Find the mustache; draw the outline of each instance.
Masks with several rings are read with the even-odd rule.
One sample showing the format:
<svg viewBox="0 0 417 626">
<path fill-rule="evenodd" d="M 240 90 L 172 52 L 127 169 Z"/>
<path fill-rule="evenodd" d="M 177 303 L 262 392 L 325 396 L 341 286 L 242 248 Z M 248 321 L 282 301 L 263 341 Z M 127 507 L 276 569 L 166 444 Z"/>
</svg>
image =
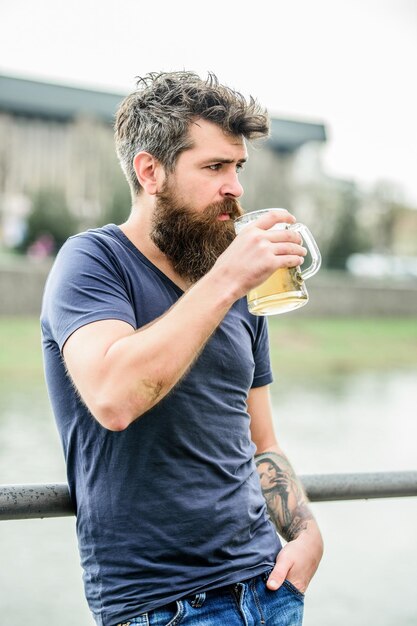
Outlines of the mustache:
<svg viewBox="0 0 417 626">
<path fill-rule="evenodd" d="M 238 201 L 234 198 L 226 198 L 223 200 L 212 204 L 208 206 L 203 214 L 209 218 L 214 219 L 218 218 L 221 214 L 227 214 L 233 220 L 243 215 L 243 210 L 241 206 Z"/>
<path fill-rule="evenodd" d="M 190 207 L 185 206 L 177 196 L 176 190 L 172 189 L 167 179 L 161 190 L 156 194 L 160 211 L 163 206 L 166 213 L 170 205 L 174 208 L 177 215 L 189 216 L 190 220 L 201 223 L 210 222 L 217 219 L 221 214 L 228 214 L 231 220 L 237 219 L 245 213 L 239 202 L 235 197 L 228 196 L 219 201 L 206 206 L 202 212 L 194 213 L 190 211 Z"/>
</svg>

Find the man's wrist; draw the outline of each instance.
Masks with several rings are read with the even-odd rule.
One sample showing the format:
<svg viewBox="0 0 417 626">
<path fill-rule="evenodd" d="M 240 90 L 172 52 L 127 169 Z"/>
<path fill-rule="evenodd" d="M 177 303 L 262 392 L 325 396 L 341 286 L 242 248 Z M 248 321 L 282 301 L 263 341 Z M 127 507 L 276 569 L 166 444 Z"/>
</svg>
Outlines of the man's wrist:
<svg viewBox="0 0 417 626">
<path fill-rule="evenodd" d="M 237 283 L 226 269 L 214 266 L 199 282 L 211 296 L 214 302 L 218 304 L 221 308 L 225 308 L 227 310 L 242 296 L 241 289 Z"/>
<path fill-rule="evenodd" d="M 306 526 L 297 536 L 294 540 L 299 540 L 311 546 L 311 549 L 314 550 L 318 558 L 319 562 L 324 550 L 324 544 L 321 532 L 315 519 L 312 516 L 306 525 Z"/>
</svg>

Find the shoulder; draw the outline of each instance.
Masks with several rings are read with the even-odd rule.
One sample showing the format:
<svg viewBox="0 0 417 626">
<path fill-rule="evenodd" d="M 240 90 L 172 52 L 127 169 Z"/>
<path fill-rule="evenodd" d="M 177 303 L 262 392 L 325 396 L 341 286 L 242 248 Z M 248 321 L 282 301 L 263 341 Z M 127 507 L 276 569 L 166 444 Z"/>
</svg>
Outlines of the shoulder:
<svg viewBox="0 0 417 626">
<path fill-rule="evenodd" d="M 61 346 L 68 335 L 81 325 L 104 319 L 120 319 L 127 322 L 131 325 L 135 325 L 128 282 L 125 277 L 124 260 L 120 248 L 120 244 L 113 228 L 105 227 L 86 231 L 70 237 L 60 249 L 46 281 L 42 302 L 41 321 L 45 329 L 50 328 L 50 333 Z"/>
<path fill-rule="evenodd" d="M 90 250 L 103 251 L 115 251 L 121 245 L 117 233 L 117 227 L 111 224 L 98 228 L 87 230 L 74 235 L 68 238 L 58 253 L 57 258 L 65 254 L 70 254 L 79 251 L 86 251 Z"/>
<path fill-rule="evenodd" d="M 72 236 L 65 242 L 58 252 L 50 273 L 50 277 L 76 275 L 81 273 L 90 267 L 108 267 L 108 269 L 117 270 L 121 253 L 121 243 L 117 236 L 116 226 L 111 225 L 85 231 Z"/>
</svg>

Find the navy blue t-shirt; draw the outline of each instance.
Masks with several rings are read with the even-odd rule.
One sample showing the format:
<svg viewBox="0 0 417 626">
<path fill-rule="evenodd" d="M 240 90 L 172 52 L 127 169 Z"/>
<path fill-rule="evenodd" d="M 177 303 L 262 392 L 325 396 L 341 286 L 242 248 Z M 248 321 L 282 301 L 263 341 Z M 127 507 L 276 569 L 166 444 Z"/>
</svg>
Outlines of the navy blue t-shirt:
<svg viewBox="0 0 417 626">
<path fill-rule="evenodd" d="M 111 319 L 123 320 L 137 330 L 165 313 L 184 293 L 143 255 L 116 225 L 109 225 L 70 238 L 60 251 L 46 283 L 41 320 L 46 381 L 65 455 L 69 488 L 77 512 L 77 532 L 87 600 L 98 625 L 111 626 L 189 594 L 205 591 L 259 574 L 273 565 L 280 546 L 279 538 L 268 516 L 253 458 L 255 447 L 250 437 L 250 422 L 246 402 L 249 389 L 271 383 L 267 327 L 264 318 L 249 315 L 245 298 L 237 301 L 227 314 L 187 374 L 165 398 L 122 432 L 113 432 L 102 427 L 93 417 L 79 397 L 66 371 L 62 356 L 62 347 L 69 336 L 79 327 L 98 320 Z M 182 341 L 173 331 L 173 341 Z"/>
</svg>

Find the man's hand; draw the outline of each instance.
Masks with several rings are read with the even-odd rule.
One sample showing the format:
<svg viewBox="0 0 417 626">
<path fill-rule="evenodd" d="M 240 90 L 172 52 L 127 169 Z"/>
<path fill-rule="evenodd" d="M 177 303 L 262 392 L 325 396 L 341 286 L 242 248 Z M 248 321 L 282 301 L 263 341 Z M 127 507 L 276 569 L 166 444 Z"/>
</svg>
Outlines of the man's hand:
<svg viewBox="0 0 417 626">
<path fill-rule="evenodd" d="M 270 575 L 267 581 L 267 587 L 271 590 L 275 591 L 282 585 L 285 579 L 289 580 L 300 592 L 304 593 L 317 569 L 323 554 L 323 543 L 320 533 L 312 529 L 302 533 L 295 539 L 287 543 L 278 554 L 275 566 Z"/>
<path fill-rule="evenodd" d="M 292 224 L 296 222 L 296 218 L 286 210 L 282 209 L 270 212 L 244 227 L 234 240 L 217 260 L 209 274 L 214 275 L 225 285 L 224 289 L 233 291 L 233 299 L 237 299 L 247 294 L 250 289 L 259 285 L 268 278 L 275 271 L 280 268 L 296 267 L 303 263 L 307 250 L 302 245 L 302 239 L 299 233 L 293 230 L 283 229 L 274 229 L 273 226 L 279 223 L 285 223 Z"/>
</svg>

